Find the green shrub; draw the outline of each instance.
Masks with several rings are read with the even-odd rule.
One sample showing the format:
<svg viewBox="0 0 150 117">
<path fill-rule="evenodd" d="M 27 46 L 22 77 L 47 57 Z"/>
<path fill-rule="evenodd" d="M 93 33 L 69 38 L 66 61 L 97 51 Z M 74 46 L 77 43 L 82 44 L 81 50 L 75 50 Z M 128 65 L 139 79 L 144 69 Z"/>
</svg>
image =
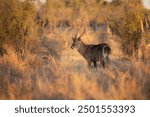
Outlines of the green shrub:
<svg viewBox="0 0 150 117">
<path fill-rule="evenodd" d="M 16 51 L 19 55 L 24 56 L 22 55 L 26 53 L 25 52 L 27 44 L 27 40 L 30 35 L 35 33 L 35 22 L 34 24 L 35 11 L 34 4 L 30 1 L 26 0 L 23 2 L 22 2 L 19 0 L 0 0 L 0 20 L 0 46 L 2 49 L 3 44 L 7 43 L 14 47 Z M 34 36 L 33 34 L 32 36 Z"/>
<path fill-rule="evenodd" d="M 142 22 L 144 17 L 142 11 L 138 6 L 133 6 L 125 5 L 120 9 L 115 9 L 118 10 L 116 14 L 110 18 L 110 26 L 113 30 L 115 34 L 119 36 L 121 39 L 122 49 L 125 54 L 129 56 L 132 56 L 137 57 L 138 51 L 141 41 L 142 34 L 141 25 L 141 20 Z"/>
</svg>

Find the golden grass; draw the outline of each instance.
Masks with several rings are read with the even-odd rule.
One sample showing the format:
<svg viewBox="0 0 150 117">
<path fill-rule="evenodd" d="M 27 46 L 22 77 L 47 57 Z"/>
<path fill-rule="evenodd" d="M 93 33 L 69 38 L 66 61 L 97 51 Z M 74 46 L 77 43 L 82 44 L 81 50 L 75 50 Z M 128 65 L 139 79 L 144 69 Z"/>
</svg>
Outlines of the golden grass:
<svg viewBox="0 0 150 117">
<path fill-rule="evenodd" d="M 111 46 L 113 52 L 111 56 L 111 63 L 105 70 L 100 67 L 97 71 L 93 67 L 90 71 L 87 67 L 87 64 L 85 60 L 79 53 L 74 50 L 70 49 L 71 40 L 72 32 L 68 31 L 63 31 L 58 34 L 54 36 L 49 35 L 42 40 L 37 42 L 37 48 L 33 50 L 28 52 L 24 60 L 19 60 L 16 55 L 13 51 L 9 54 L 0 59 L 0 99 L 150 99 L 150 62 L 144 63 L 140 60 L 133 60 L 129 58 L 124 58 L 119 46 L 119 42 L 114 39 L 117 37 L 113 37 L 112 40 L 108 40 L 108 42 Z M 95 34 L 89 31 L 83 36 L 83 40 L 85 40 L 89 43 L 95 42 Z M 87 36 L 89 38 L 86 40 Z M 64 44 L 67 42 L 67 45 Z"/>
</svg>

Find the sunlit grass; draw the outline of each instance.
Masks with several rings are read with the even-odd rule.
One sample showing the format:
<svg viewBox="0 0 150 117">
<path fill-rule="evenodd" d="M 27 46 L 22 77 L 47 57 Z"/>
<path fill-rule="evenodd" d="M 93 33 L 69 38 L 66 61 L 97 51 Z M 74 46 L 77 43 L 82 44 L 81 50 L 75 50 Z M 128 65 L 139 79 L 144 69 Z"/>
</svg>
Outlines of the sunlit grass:
<svg viewBox="0 0 150 117">
<path fill-rule="evenodd" d="M 0 99 L 149 99 L 150 81 L 150 64 L 145 64 L 140 60 L 124 59 L 121 53 L 119 46 L 116 46 L 118 42 L 114 40 L 107 42 L 111 45 L 113 52 L 111 56 L 111 62 L 105 70 L 100 67 L 97 71 L 95 68 L 88 69 L 87 64 L 85 60 L 79 53 L 74 50 L 70 49 L 69 44 L 71 43 L 70 38 L 66 36 L 66 33 L 70 35 L 70 32 L 62 32 L 62 34 L 58 35 L 56 40 L 50 37 L 45 39 L 44 43 L 40 44 L 41 41 L 38 42 L 40 46 L 39 46 L 37 50 L 28 53 L 24 60 L 19 60 L 16 54 L 12 52 L 11 54 L 7 55 L 0 59 Z M 50 52 L 45 45 L 46 44 L 53 49 L 56 54 Z M 65 37 L 69 45 L 65 47 L 64 43 Z M 88 37 L 89 33 L 86 33 L 82 40 L 87 40 L 84 38 Z M 58 47 L 56 46 L 59 45 L 61 51 L 57 51 Z M 94 36 L 90 37 L 92 41 L 92 37 L 94 41 Z M 88 43 L 93 43 L 89 39 Z M 63 39 L 59 42 L 59 38 Z M 54 43 L 53 39 L 57 42 Z"/>
<path fill-rule="evenodd" d="M 1 5 L 3 9 L 0 13 L 1 14 L 0 18 L 3 19 L 0 25 L 2 29 L 6 28 L 6 30 L 1 30 L 0 32 L 3 36 L 0 35 L 0 41 L 2 41 L 1 37 L 5 36 L 8 42 L 4 43 L 2 47 L 6 48 L 7 52 L 3 57 L 0 57 L 0 99 L 109 99 L 107 100 L 114 99 L 150 99 L 150 48 L 142 47 L 139 50 L 139 59 L 132 58 L 124 55 L 121 45 L 121 39 L 110 30 L 110 34 L 108 34 L 106 27 L 107 21 L 112 16 L 116 16 L 122 14 L 122 6 L 118 7 L 118 4 L 125 6 L 126 0 L 115 4 L 115 2 L 110 3 L 106 3 L 99 0 L 85 0 L 84 2 L 81 0 L 63 1 L 58 0 L 54 1 L 50 0 L 47 5 L 42 4 L 38 6 L 38 10 L 34 8 L 34 18 L 29 19 L 27 23 L 22 22 L 22 14 L 18 9 L 18 15 L 16 13 L 12 14 L 10 9 L 7 9 L 7 14 L 3 15 L 6 7 Z M 111 61 L 104 70 L 100 64 L 97 70 L 93 67 L 89 70 L 86 60 L 77 51 L 70 48 L 72 43 L 72 36 L 74 36 L 78 28 L 80 33 L 82 33 L 84 27 L 86 29 L 85 33 L 82 37 L 83 42 L 86 44 L 96 44 L 104 42 L 109 44 L 112 50 L 110 57 Z M 25 57 L 22 59 L 19 58 L 14 46 L 12 43 L 18 33 L 18 42 L 20 34 L 24 34 L 22 27 L 15 32 L 16 26 L 22 26 L 22 24 L 27 24 L 23 27 L 25 28 L 30 26 L 29 34 L 26 38 L 27 42 Z M 4 20 L 11 16 L 9 24 L 14 18 L 14 16 L 18 16 L 21 24 L 18 24 L 18 20 L 15 20 L 17 25 L 12 25 L 12 31 L 9 27 L 10 25 Z M 49 21 L 48 27 L 41 27 L 45 20 Z M 35 18 L 37 14 L 39 14 L 41 22 L 36 21 Z M 136 5 L 137 9 L 141 9 L 142 5 L 138 2 Z M 138 1 L 134 0 L 131 6 Z M 13 37 L 10 35 L 6 33 L 13 33 Z M 118 12 L 113 12 L 116 7 Z M 144 56 L 144 60 L 142 60 L 142 53 Z M 32 23 L 30 23 L 31 19 L 32 19 Z M 16 6 L 15 3 L 12 5 Z M 9 6 L 13 9 L 10 4 Z M 29 11 L 29 16 L 31 15 Z M 25 35 L 21 38 L 23 39 Z M 126 2 L 129 3 L 129 0 Z"/>
</svg>

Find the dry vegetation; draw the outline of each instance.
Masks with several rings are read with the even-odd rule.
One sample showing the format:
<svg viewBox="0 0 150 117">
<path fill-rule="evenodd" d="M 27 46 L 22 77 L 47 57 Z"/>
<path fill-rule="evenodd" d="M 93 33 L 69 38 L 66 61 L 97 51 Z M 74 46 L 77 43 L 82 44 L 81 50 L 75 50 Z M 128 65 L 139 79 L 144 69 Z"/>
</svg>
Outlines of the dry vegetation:
<svg viewBox="0 0 150 117">
<path fill-rule="evenodd" d="M 129 0 L 115 0 L 111 3 L 107 3 L 100 0 L 48 0 L 46 4 L 35 4 L 28 0 L 21 2 L 17 0 L 0 0 L 0 58 L 0 99 L 150 99 L 150 48 L 145 46 L 149 43 L 149 29 L 144 27 L 144 31 L 143 33 L 141 29 L 140 21 L 143 21 L 144 26 L 149 22 L 149 11 L 143 8 L 141 4 L 138 0 L 133 0 L 133 3 Z M 111 62 L 105 70 L 101 67 L 97 70 L 93 68 L 88 69 L 86 60 L 76 51 L 70 48 L 72 42 L 71 38 L 76 33 L 76 29 L 79 28 L 81 33 L 82 27 L 86 27 L 86 33 L 82 38 L 85 43 L 92 44 L 106 42 L 112 47 L 112 53 L 110 57 Z M 125 7 L 130 7 L 131 9 L 128 16 L 124 11 Z M 139 59 L 135 58 L 134 52 L 137 48 L 139 52 Z M 125 47 L 132 51 L 128 54 L 124 52 Z M 109 32 L 107 23 L 113 29 Z M 124 14 L 127 19 L 122 20 Z M 139 19 L 136 18 L 136 12 Z M 144 22 L 146 18 L 148 22 Z M 115 25 L 119 22 L 119 26 Z M 131 46 L 136 45 L 136 48 Z M 134 14 L 132 18 L 130 16 Z M 116 11 L 116 9 L 121 9 Z"/>
</svg>

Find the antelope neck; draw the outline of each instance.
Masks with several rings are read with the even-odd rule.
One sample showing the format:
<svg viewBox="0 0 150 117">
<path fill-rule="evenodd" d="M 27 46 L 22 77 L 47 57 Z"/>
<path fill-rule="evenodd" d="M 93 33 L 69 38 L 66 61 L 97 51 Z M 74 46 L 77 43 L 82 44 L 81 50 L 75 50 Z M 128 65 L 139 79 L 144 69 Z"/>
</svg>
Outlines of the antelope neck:
<svg viewBox="0 0 150 117">
<path fill-rule="evenodd" d="M 78 52 L 83 55 L 84 54 L 86 50 L 86 46 L 82 40 L 79 46 Z"/>
</svg>

